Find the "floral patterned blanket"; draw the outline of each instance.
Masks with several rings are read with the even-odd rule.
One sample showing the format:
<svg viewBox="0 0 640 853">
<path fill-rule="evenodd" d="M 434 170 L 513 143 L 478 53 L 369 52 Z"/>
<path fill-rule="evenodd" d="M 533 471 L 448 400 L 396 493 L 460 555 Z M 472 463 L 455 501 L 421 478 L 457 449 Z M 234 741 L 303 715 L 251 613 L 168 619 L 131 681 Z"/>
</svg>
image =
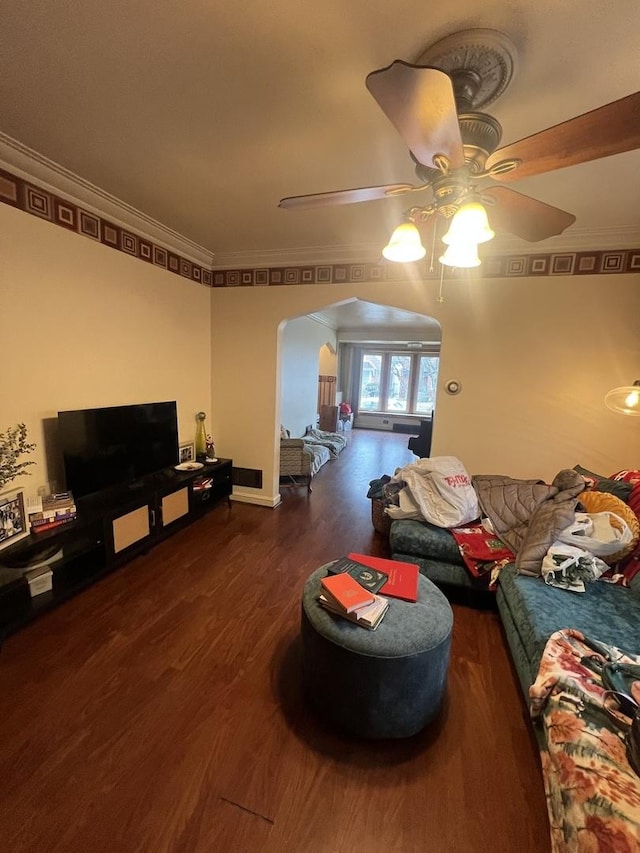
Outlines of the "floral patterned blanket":
<svg viewBox="0 0 640 853">
<path fill-rule="evenodd" d="M 536 681 L 530 688 L 531 712 L 540 748 L 551 835 L 553 853 L 637 853 L 640 849 L 640 780 L 627 760 L 625 737 L 629 719 L 624 717 L 615 699 L 605 690 L 599 671 L 606 661 L 640 664 L 640 655 L 626 653 L 614 647 L 595 642 L 576 630 L 566 629 L 554 633 L 547 642 Z M 631 691 L 636 696 L 640 683 L 636 682 Z"/>
</svg>

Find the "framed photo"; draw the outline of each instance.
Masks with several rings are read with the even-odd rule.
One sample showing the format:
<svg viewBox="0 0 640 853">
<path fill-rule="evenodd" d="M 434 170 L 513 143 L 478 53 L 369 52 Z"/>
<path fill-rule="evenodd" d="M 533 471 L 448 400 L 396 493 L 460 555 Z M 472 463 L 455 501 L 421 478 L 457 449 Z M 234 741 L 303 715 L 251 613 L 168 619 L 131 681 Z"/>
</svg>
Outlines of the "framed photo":
<svg viewBox="0 0 640 853">
<path fill-rule="evenodd" d="M 195 443 L 190 443 L 188 444 L 180 445 L 179 450 L 179 464 L 186 462 L 193 461 L 195 460 Z"/>
<path fill-rule="evenodd" d="M 29 534 L 24 499 L 24 493 L 20 488 L 0 494 L 0 549 L 13 544 Z"/>
</svg>

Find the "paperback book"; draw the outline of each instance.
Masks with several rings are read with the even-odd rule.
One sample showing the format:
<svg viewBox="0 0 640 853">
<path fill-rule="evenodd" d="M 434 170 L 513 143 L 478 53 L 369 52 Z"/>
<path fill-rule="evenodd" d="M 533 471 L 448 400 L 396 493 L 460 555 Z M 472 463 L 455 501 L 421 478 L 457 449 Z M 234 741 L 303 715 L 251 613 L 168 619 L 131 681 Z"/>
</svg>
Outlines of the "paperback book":
<svg viewBox="0 0 640 853">
<path fill-rule="evenodd" d="M 378 595 L 374 595 L 374 601 L 352 612 L 348 613 L 335 605 L 324 593 L 319 596 L 319 604 L 334 615 L 338 615 L 350 621 L 370 630 L 375 630 L 381 622 L 389 607 L 389 603 L 387 599 Z"/>
<path fill-rule="evenodd" d="M 388 579 L 387 573 L 379 568 L 365 563 L 360 559 L 360 555 L 356 558 L 351 554 L 336 561 L 328 567 L 328 572 L 332 575 L 346 573 L 356 580 L 359 584 L 373 594 L 379 592 Z"/>
<path fill-rule="evenodd" d="M 76 516 L 67 518 L 31 525 L 31 533 L 38 534 L 66 525 L 75 521 Z"/>
<path fill-rule="evenodd" d="M 347 572 L 329 575 L 321 579 L 322 592 L 329 601 L 346 613 L 351 613 L 366 605 L 373 603 L 375 595 L 367 590 Z"/>
</svg>

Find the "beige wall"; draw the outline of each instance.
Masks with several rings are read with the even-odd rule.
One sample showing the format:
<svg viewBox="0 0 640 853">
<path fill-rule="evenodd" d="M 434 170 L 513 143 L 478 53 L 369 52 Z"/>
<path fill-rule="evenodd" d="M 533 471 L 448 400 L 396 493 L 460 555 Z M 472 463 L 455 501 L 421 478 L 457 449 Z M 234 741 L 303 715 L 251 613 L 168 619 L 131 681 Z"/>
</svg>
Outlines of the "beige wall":
<svg viewBox="0 0 640 853">
<path fill-rule="evenodd" d="M 337 342 L 335 334 L 329 334 L 334 344 L 330 345 L 324 344 L 320 347 L 319 356 L 319 374 L 326 376 L 337 376 L 337 357 L 336 346 Z"/>
<path fill-rule="evenodd" d="M 434 427 L 433 454 L 458 456 L 472 473 L 501 473 L 516 477 L 552 478 L 561 468 L 581 464 L 603 474 L 638 464 L 640 453 L 640 426 L 637 419 L 614 414 L 604 407 L 603 397 L 610 387 L 631 382 L 640 375 L 640 338 L 637 333 L 637 318 L 640 314 L 640 275 L 629 275 L 445 281 L 443 304 L 437 302 L 437 282 L 410 281 L 353 285 L 217 289 L 212 290 L 213 398 L 223 451 L 239 465 L 264 470 L 263 492 L 248 491 L 267 504 L 277 496 L 276 448 L 280 373 L 278 330 L 284 318 L 309 313 L 352 296 L 433 316 L 443 326 L 440 383 Z M 226 367 L 225 355 L 237 344 L 239 328 L 246 344 L 239 355 L 243 384 Z M 462 381 L 462 392 L 453 398 L 441 390 L 447 379 Z M 223 411 L 234 411 L 233 421 L 224 417 Z"/>
<path fill-rule="evenodd" d="M 219 455 L 233 458 L 236 466 L 263 470 L 263 489 L 236 489 L 237 497 L 274 506 L 278 498 L 277 443 L 279 436 L 282 364 L 279 340 L 286 321 L 354 297 L 434 316 L 442 325 L 440 388 L 446 379 L 459 379 L 464 389 L 456 398 L 439 393 L 432 452 L 459 456 L 471 472 L 502 472 L 517 477 L 551 477 L 561 468 L 579 463 L 605 474 L 638 464 L 640 444 L 639 420 L 610 413 L 601 402 L 607 390 L 640 377 L 640 348 L 636 317 L 640 316 L 640 274 L 445 282 L 445 302 L 437 303 L 437 282 L 403 281 L 387 283 L 208 289 L 0 204 L 0 303 L 3 360 L 0 429 L 24 420 L 37 447 L 33 476 L 14 481 L 29 493 L 52 477 L 45 460 L 44 427 L 60 409 L 166 399 L 178 400 L 181 441 L 193 440 L 195 411 L 203 409 Z"/>
<path fill-rule="evenodd" d="M 28 496 L 57 473 L 46 468 L 44 430 L 58 410 L 177 399 L 181 441 L 194 441 L 196 412 L 201 409 L 210 412 L 211 370 L 210 291 L 206 288 L 4 205 L 0 205 L 0 333 L 2 340 L 2 389 L 0 399 L 0 431 L 23 420 L 38 450 L 28 458 L 36 460 L 31 476 L 18 478 L 10 487 L 23 486 Z"/>
<path fill-rule="evenodd" d="M 318 374 L 323 371 L 319 366 L 323 350 L 330 351 L 325 341 L 330 340 L 332 348 L 335 353 L 335 334 L 325 326 L 309 318 L 303 317 L 286 322 L 282 331 L 281 344 L 281 377 L 280 422 L 290 431 L 291 437 L 301 437 L 305 432 L 305 427 L 309 425 L 315 426 L 318 413 Z M 335 375 L 335 355 L 334 362 L 333 375 Z"/>
</svg>

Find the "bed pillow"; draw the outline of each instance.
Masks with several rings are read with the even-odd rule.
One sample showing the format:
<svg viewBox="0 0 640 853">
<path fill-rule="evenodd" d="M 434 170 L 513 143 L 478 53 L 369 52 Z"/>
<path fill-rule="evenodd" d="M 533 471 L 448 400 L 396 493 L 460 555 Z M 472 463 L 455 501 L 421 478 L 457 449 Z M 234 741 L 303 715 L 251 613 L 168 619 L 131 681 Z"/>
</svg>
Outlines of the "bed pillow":
<svg viewBox="0 0 640 853">
<path fill-rule="evenodd" d="M 587 489 L 609 493 L 614 495 L 626 503 L 634 485 L 624 481 L 606 477 L 595 473 L 579 465 L 575 465 L 573 469 L 587 480 Z"/>
</svg>

